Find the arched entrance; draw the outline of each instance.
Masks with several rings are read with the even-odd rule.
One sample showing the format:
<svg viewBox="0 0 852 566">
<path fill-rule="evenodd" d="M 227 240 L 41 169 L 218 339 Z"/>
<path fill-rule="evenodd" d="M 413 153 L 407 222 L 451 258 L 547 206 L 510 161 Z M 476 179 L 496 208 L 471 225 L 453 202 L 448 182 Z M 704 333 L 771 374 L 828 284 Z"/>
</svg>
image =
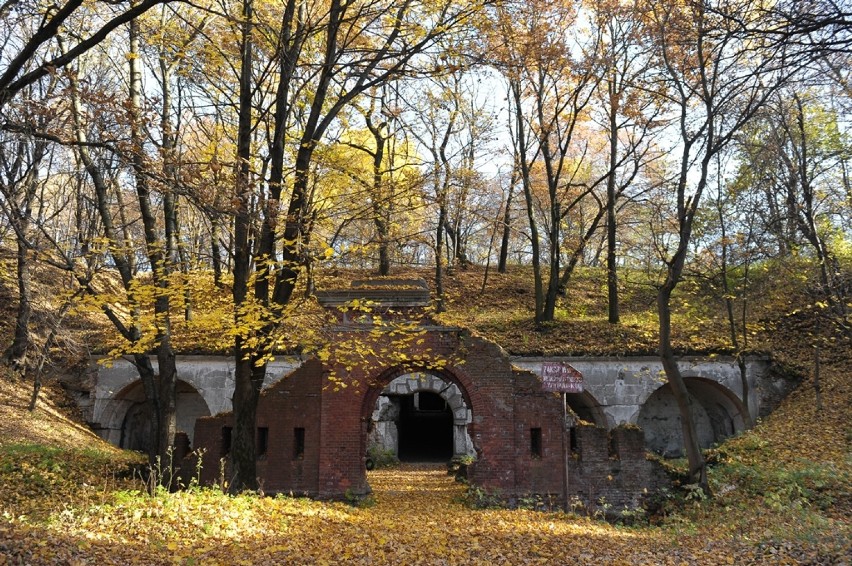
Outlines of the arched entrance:
<svg viewBox="0 0 852 566">
<path fill-rule="evenodd" d="M 458 385 L 436 374 L 420 372 L 402 374 L 392 380 L 381 392 L 375 402 L 368 427 L 367 454 L 376 453 L 396 456 L 403 461 L 447 461 L 452 458 L 476 454 L 467 427 L 473 418 L 471 412 Z"/>
<path fill-rule="evenodd" d="M 577 416 L 584 421 L 591 423 L 598 427 L 607 428 L 607 419 L 598 401 L 589 393 L 585 391 L 581 393 L 566 393 L 566 403 Z"/>
<path fill-rule="evenodd" d="M 684 377 L 690 399 L 690 404 L 700 447 L 707 448 L 735 434 L 744 430 L 746 409 L 734 393 L 713 380 L 697 377 Z M 649 449 L 666 457 L 679 457 L 683 455 L 683 441 L 681 420 L 677 403 L 667 383 L 656 390 L 641 407 L 637 423 L 645 433 L 646 445 Z"/>
<path fill-rule="evenodd" d="M 123 448 L 146 452 L 150 449 L 152 432 L 150 408 L 146 400 L 141 380 L 137 380 L 126 387 L 111 400 L 112 410 L 107 413 L 109 420 L 113 423 L 110 428 L 120 428 L 118 445 Z M 195 421 L 200 417 L 210 416 L 210 411 L 204 399 L 192 385 L 179 379 L 176 385 L 176 431 L 186 433 L 191 445 L 193 441 Z"/>
</svg>

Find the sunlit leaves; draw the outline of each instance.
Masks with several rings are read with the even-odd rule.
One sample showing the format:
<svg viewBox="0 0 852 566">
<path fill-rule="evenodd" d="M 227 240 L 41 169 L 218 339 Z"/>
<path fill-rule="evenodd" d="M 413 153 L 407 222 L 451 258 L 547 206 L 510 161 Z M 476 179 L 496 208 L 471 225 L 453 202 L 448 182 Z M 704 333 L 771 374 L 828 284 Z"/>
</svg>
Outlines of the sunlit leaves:
<svg viewBox="0 0 852 566">
<path fill-rule="evenodd" d="M 461 503 L 465 487 L 453 481 L 441 467 L 404 468 L 370 472 L 373 495 L 362 507 L 286 497 L 228 496 L 207 490 L 149 496 L 137 491 L 111 491 L 102 502 L 56 510 L 48 523 L 0 519 L 0 544 L 13 554 L 27 552 L 28 562 L 42 564 L 70 554 L 107 563 L 160 562 L 220 564 L 295 563 L 322 564 L 329 563 L 367 564 L 401 562 L 408 564 L 544 564 L 597 561 L 616 564 L 768 563 L 791 562 L 794 557 L 840 555 L 827 534 L 820 538 L 821 544 L 799 540 L 778 541 L 750 529 L 748 537 L 727 534 L 731 511 L 744 515 L 747 510 L 730 500 L 727 514 L 705 509 L 703 517 L 712 524 L 693 523 L 701 518 L 685 513 L 665 528 L 619 528 L 578 516 L 523 510 L 472 510 Z M 828 529 L 832 523 L 816 523 L 812 513 L 801 527 L 811 533 L 819 524 Z M 762 515 L 785 516 L 767 504 Z"/>
<path fill-rule="evenodd" d="M 374 301 L 353 299 L 340 309 L 346 322 L 342 325 L 328 327 L 316 333 L 322 338 L 322 345 L 317 352 L 318 357 L 329 365 L 328 386 L 332 391 L 352 386 L 362 390 L 375 384 L 363 381 L 364 378 L 375 377 L 390 368 L 404 368 L 414 371 L 439 370 L 449 365 L 463 365 L 464 359 L 460 352 L 449 353 L 438 351 L 426 340 L 428 331 L 423 325 L 429 323 L 428 316 L 421 313 L 413 317 L 380 305 Z"/>
</svg>

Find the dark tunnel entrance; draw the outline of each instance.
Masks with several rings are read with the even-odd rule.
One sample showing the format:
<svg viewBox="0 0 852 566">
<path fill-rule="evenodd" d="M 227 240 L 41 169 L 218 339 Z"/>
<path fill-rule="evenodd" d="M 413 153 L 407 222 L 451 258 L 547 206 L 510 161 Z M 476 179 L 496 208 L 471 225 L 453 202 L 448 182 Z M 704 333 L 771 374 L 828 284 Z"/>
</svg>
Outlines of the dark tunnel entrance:
<svg viewBox="0 0 852 566">
<path fill-rule="evenodd" d="M 436 393 L 421 391 L 400 398 L 400 411 L 398 423 L 399 438 L 398 451 L 400 461 L 409 462 L 436 462 L 449 461 L 453 455 L 453 415 L 446 401 Z"/>
</svg>

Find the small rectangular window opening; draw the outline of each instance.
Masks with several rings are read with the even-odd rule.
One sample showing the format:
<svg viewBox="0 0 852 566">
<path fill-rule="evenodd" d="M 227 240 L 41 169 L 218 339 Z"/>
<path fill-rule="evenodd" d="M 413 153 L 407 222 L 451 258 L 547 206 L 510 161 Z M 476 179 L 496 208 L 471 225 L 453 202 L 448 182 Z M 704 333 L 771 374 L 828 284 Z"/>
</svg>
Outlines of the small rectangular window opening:
<svg viewBox="0 0 852 566">
<path fill-rule="evenodd" d="M 262 458 L 266 456 L 268 448 L 269 431 L 268 427 L 259 427 L 257 430 L 257 457 Z"/>
<path fill-rule="evenodd" d="M 542 447 L 542 432 L 541 428 L 537 427 L 530 429 L 530 442 L 531 454 L 533 458 L 541 458 L 543 454 Z"/>
<path fill-rule="evenodd" d="M 294 428 L 294 459 L 302 459 L 304 455 L 305 447 L 305 429 L 301 427 L 296 427 L 298 428 Z"/>
<path fill-rule="evenodd" d="M 226 427 L 222 427 L 221 446 L 220 452 L 222 456 L 228 455 L 230 453 L 232 441 L 232 427 L 224 426 Z"/>
<path fill-rule="evenodd" d="M 569 431 L 570 453 L 577 453 L 579 450 L 576 427 L 570 427 Z"/>
</svg>

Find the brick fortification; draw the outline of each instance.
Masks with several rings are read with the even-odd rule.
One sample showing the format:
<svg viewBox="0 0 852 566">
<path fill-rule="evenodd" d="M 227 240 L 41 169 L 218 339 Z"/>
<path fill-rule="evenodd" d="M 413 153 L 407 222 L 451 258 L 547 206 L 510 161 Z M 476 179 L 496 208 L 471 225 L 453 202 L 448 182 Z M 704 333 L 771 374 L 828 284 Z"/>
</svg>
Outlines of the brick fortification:
<svg viewBox="0 0 852 566">
<path fill-rule="evenodd" d="M 566 416 L 561 394 L 542 390 L 540 378 L 532 372 L 513 368 L 505 352 L 499 346 L 460 329 L 435 326 L 424 317 L 415 338 L 402 339 L 376 330 L 374 325 L 352 320 L 346 309 L 338 308 L 338 326 L 333 330 L 338 346 L 324 362 L 314 357 L 262 393 L 257 412 L 259 454 L 256 468 L 265 493 L 288 493 L 323 498 L 350 498 L 369 494 L 365 463 L 371 417 L 381 391 L 396 377 L 420 372 L 435 375 L 459 388 L 472 417 L 466 427 L 477 456 L 467 470 L 468 480 L 484 492 L 510 503 L 532 496 L 543 496 L 569 506 L 615 510 L 638 507 L 644 495 L 659 482 L 658 473 L 646 458 L 642 431 L 635 427 L 620 427 L 610 431 L 580 423 L 569 410 Z M 209 485 L 221 480 L 220 461 L 227 459 L 232 413 L 197 419 L 194 445 L 204 448 L 200 481 Z M 405 308 L 383 316 L 411 318 L 418 307 L 408 296 Z M 351 351 L 356 342 L 364 353 L 354 364 Z"/>
</svg>

